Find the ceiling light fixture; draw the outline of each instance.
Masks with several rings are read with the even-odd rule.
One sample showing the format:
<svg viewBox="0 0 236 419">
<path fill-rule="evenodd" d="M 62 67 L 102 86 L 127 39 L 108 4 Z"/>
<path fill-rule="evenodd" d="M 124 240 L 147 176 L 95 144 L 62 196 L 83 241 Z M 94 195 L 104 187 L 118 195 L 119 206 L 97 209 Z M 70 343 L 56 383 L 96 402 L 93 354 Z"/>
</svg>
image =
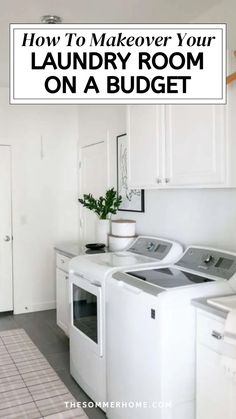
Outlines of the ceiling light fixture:
<svg viewBox="0 0 236 419">
<path fill-rule="evenodd" d="M 62 18 L 60 16 L 52 15 L 45 15 L 41 17 L 41 23 L 48 24 L 57 24 L 62 23 Z"/>
</svg>

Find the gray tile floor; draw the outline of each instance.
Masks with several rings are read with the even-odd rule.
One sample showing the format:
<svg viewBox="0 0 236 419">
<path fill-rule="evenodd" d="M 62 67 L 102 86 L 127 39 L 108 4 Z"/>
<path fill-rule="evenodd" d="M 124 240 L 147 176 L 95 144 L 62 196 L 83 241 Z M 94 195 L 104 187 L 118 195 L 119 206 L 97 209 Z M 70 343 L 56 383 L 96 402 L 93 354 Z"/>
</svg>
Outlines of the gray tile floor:
<svg viewBox="0 0 236 419">
<path fill-rule="evenodd" d="M 89 397 L 87 396 L 70 375 L 69 368 L 69 343 L 68 339 L 56 324 L 56 310 L 48 310 L 44 311 L 18 315 L 6 314 L 0 314 L 0 331 L 18 328 L 23 328 L 27 333 L 60 377 L 74 397 L 79 401 L 90 401 Z M 104 413 L 98 408 L 86 408 L 85 411 L 89 418 L 94 419 L 105 419 L 106 417 Z"/>
</svg>

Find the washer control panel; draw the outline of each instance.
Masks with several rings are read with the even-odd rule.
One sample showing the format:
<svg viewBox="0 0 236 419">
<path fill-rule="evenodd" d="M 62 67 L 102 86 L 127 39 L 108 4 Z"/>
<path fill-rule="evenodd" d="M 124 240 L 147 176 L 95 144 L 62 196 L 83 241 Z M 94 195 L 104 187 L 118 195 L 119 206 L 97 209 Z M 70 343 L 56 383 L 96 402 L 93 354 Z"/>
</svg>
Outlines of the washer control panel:
<svg viewBox="0 0 236 419">
<path fill-rule="evenodd" d="M 198 272 L 207 273 L 207 274 L 221 278 L 230 279 L 236 272 L 236 255 L 213 250 L 209 249 L 189 247 L 186 251 L 183 256 L 183 257 L 175 264 L 184 268 L 192 269 Z"/>
<path fill-rule="evenodd" d="M 172 243 L 164 241 L 165 240 L 159 240 L 159 239 L 139 237 L 131 246 L 128 250 L 131 252 L 141 255 L 153 258 L 160 260 L 164 259 L 167 255 L 172 247 Z"/>
</svg>

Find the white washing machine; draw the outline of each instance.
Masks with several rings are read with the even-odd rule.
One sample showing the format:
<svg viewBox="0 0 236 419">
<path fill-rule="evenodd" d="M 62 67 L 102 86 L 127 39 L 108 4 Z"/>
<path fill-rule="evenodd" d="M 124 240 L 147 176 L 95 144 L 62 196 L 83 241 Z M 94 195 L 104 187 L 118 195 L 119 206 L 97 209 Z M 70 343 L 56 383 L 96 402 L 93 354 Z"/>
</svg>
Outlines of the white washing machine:
<svg viewBox="0 0 236 419">
<path fill-rule="evenodd" d="M 167 264 L 177 260 L 183 252 L 183 247 L 178 243 L 160 238 L 139 236 L 126 251 L 118 252 L 104 253 L 93 255 L 79 256 L 71 260 L 69 269 L 70 271 L 70 304 L 71 308 L 70 331 L 70 368 L 71 374 L 78 383 L 93 401 L 105 403 L 100 407 L 106 410 L 106 359 L 105 342 L 106 288 L 105 284 L 108 277 L 114 272 L 120 269 L 129 268 L 131 269 L 139 267 Z"/>
<path fill-rule="evenodd" d="M 236 254 L 213 249 L 190 246 L 176 264 L 163 267 L 150 267 L 143 269 L 115 273 L 107 282 L 107 364 L 107 395 L 109 406 L 107 410 L 108 419 L 195 419 L 195 413 L 195 311 L 191 303 L 191 299 L 204 296 L 235 293 L 236 287 Z"/>
</svg>

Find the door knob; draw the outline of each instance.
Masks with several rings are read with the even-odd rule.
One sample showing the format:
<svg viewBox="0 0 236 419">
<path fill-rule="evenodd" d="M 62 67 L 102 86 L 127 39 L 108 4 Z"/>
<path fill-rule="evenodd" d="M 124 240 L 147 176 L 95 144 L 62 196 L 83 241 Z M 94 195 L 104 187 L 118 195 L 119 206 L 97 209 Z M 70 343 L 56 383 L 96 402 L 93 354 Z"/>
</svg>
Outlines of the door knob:
<svg viewBox="0 0 236 419">
<path fill-rule="evenodd" d="M 7 234 L 4 239 L 4 241 L 9 242 L 10 240 L 10 238 Z"/>
</svg>

